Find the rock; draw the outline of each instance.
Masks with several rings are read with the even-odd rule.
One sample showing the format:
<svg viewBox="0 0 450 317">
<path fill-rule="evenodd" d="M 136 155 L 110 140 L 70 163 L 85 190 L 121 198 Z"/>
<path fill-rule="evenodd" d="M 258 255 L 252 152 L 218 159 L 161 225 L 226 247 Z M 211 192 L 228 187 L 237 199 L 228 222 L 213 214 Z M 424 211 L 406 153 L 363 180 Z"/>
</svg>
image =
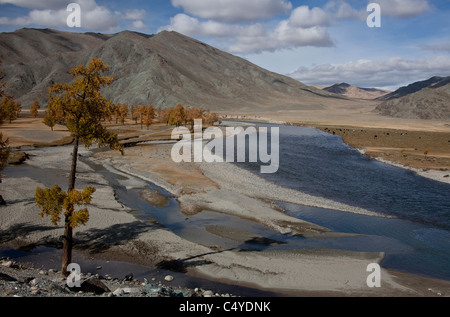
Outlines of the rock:
<svg viewBox="0 0 450 317">
<path fill-rule="evenodd" d="M 13 263 L 12 261 L 4 261 L 3 263 L 2 261 L 2 266 L 9 268 L 12 267 Z"/>
<path fill-rule="evenodd" d="M 3 273 L 0 273 L 0 281 L 9 282 L 14 282 L 18 280 L 16 279 L 15 278 Z"/>
<path fill-rule="evenodd" d="M 141 290 L 138 288 L 134 288 L 126 287 L 124 288 L 120 288 L 116 289 L 113 293 L 114 296 L 120 296 L 128 294 L 132 295 L 136 295 L 141 293 Z"/>
<path fill-rule="evenodd" d="M 148 295 L 153 295 L 155 296 L 161 293 L 162 289 L 162 287 L 158 285 L 152 284 L 147 284 L 144 289 L 145 293 L 150 294 Z"/>
<path fill-rule="evenodd" d="M 38 282 L 36 278 L 32 278 L 34 279 L 31 279 L 28 283 L 33 286 L 37 285 Z"/>
<path fill-rule="evenodd" d="M 174 279 L 174 277 L 170 275 L 168 275 L 165 277 L 165 281 L 170 282 L 172 282 Z"/>
<path fill-rule="evenodd" d="M 99 295 L 103 294 L 104 293 L 110 292 L 110 289 L 102 282 L 97 278 L 90 278 L 82 283 L 81 286 L 81 290 L 85 292 L 93 293 Z"/>
<path fill-rule="evenodd" d="M 24 152 L 18 151 L 14 151 L 12 152 L 11 152 L 8 158 L 8 164 L 17 165 L 22 164 L 25 160 L 29 159 L 29 156 Z"/>
<path fill-rule="evenodd" d="M 121 288 L 116 289 L 113 293 L 112 292 L 113 296 L 120 296 L 124 294 L 123 289 Z"/>
<path fill-rule="evenodd" d="M 133 274 L 131 273 L 127 275 L 126 274 L 125 279 L 127 281 L 132 281 L 133 279 Z"/>
<path fill-rule="evenodd" d="M 213 296 L 213 292 L 211 290 L 207 290 L 203 292 L 203 296 L 206 297 L 211 297 Z"/>
</svg>

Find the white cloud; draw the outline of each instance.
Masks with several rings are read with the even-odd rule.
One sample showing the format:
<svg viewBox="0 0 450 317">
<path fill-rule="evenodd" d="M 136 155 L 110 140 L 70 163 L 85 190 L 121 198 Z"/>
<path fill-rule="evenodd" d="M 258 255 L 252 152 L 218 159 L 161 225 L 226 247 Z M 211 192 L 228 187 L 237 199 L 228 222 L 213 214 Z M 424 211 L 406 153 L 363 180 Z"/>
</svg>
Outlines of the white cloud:
<svg viewBox="0 0 450 317">
<path fill-rule="evenodd" d="M 236 25 L 227 24 L 219 22 L 213 21 L 206 21 L 204 22 L 200 21 L 196 18 L 189 16 L 185 14 L 177 14 L 176 16 L 170 19 L 170 25 L 161 28 L 160 30 L 178 31 L 177 32 L 192 36 L 210 37 L 212 38 L 231 37 L 238 32 L 243 32 L 243 27 Z"/>
<path fill-rule="evenodd" d="M 405 18 L 415 17 L 430 11 L 432 8 L 428 0 L 377 0 L 376 2 L 380 4 L 383 15 L 384 14 L 392 17 Z"/>
<path fill-rule="evenodd" d="M 263 19 L 269 19 L 277 15 L 284 14 L 288 14 L 292 7 L 291 1 L 281 0 L 217 0 L 213 1 L 209 0 L 172 0 L 172 5 L 176 7 L 180 7 L 190 14 L 203 19 L 207 19 L 224 22 L 246 22 L 255 21 Z"/>
<path fill-rule="evenodd" d="M 328 22 L 325 12 L 319 8 L 314 8 L 310 9 L 305 5 L 294 10 L 288 19 L 282 20 L 274 26 L 270 24 L 261 23 L 243 24 L 234 24 L 216 21 L 212 20 L 202 21 L 197 18 L 184 14 L 179 14 L 172 18 L 170 25 L 161 28 L 160 30 L 176 31 L 194 37 L 204 37 L 212 39 L 220 40 L 220 42 L 214 44 L 232 53 L 241 54 L 258 53 L 264 51 L 273 51 L 285 49 L 289 49 L 302 46 L 314 46 L 319 47 L 332 46 L 333 42 L 330 37 L 325 26 Z"/>
<path fill-rule="evenodd" d="M 0 0 L 0 4 L 8 3 L 25 8 L 31 9 L 28 15 L 15 18 L 4 17 L 0 17 L 0 24 L 24 27 L 29 26 L 52 27 L 59 27 L 63 28 L 67 27 L 67 18 L 70 12 L 67 12 L 67 5 L 71 2 L 66 0 L 46 0 L 42 1 L 30 0 Z M 118 30 L 120 25 L 120 20 L 132 20 L 130 25 L 137 29 L 142 29 L 146 27 L 142 21 L 146 14 L 145 10 L 126 10 L 123 14 L 119 12 L 113 12 L 105 6 L 98 5 L 95 0 L 77 0 L 76 3 L 80 4 L 81 12 L 81 27 L 84 29 L 105 32 L 109 32 Z"/>
<path fill-rule="evenodd" d="M 366 8 L 358 10 L 354 8 L 346 2 L 342 0 L 332 0 L 327 3 L 324 7 L 324 11 L 331 17 L 338 19 L 367 19 L 367 13 Z"/>
<path fill-rule="evenodd" d="M 395 18 L 409 18 L 421 15 L 432 10 L 432 6 L 430 5 L 428 0 L 375 0 L 377 1 L 368 0 L 366 4 L 357 9 L 344 0 L 330 0 L 324 7 L 324 11 L 328 13 L 329 16 L 337 19 L 355 19 L 364 20 L 368 17 L 367 4 L 373 2 L 378 3 L 381 7 L 382 15 L 389 16 Z"/>
<path fill-rule="evenodd" d="M 59 9 L 66 8 L 69 3 L 68 1 L 64 0 L 38 0 L 40 1 L 32 0 L 0 0 L 0 4 L 12 4 L 17 6 L 26 8 L 30 9 L 53 10 Z"/>
<path fill-rule="evenodd" d="M 389 88 L 396 87 L 435 76 L 447 76 L 450 72 L 450 56 L 439 56 L 428 59 L 407 60 L 401 57 L 397 57 L 384 60 L 359 60 L 341 64 L 326 64 L 315 66 L 310 68 L 302 67 L 288 75 L 306 84 L 329 85 L 344 82 L 361 87 L 368 87 Z"/>
<path fill-rule="evenodd" d="M 129 20 L 142 20 L 144 19 L 146 15 L 146 11 L 145 10 L 137 9 L 132 9 L 130 10 L 125 10 L 125 14 L 123 18 Z"/>
<path fill-rule="evenodd" d="M 325 11 L 320 8 L 316 7 L 311 9 L 307 6 L 300 6 L 292 11 L 291 15 L 288 21 L 289 24 L 294 27 L 306 28 L 320 26 L 325 26 L 329 24 L 328 16 Z"/>
<path fill-rule="evenodd" d="M 139 30 L 143 30 L 147 28 L 147 26 L 142 22 L 144 21 L 139 20 L 135 20 L 137 21 L 133 21 L 130 25 L 129 23 L 128 28 L 134 30 L 132 29 L 137 30 L 135 29 Z"/>
</svg>

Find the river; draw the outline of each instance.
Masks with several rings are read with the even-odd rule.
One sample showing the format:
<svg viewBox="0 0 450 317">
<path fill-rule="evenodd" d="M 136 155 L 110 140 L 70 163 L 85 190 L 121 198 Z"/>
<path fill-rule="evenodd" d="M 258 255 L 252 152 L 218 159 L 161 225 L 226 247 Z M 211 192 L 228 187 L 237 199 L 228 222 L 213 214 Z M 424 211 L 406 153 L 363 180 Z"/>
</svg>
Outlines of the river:
<svg viewBox="0 0 450 317">
<path fill-rule="evenodd" d="M 279 185 L 299 190 L 315 196 L 319 196 L 380 213 L 390 217 L 376 217 L 277 202 L 290 215 L 328 228 L 337 232 L 355 233 L 359 236 L 345 238 L 311 239 L 283 235 L 254 222 L 223 214 L 207 211 L 190 216 L 183 215 L 175 198 L 161 188 L 147 182 L 148 189 L 156 190 L 169 198 L 165 206 L 150 206 L 139 194 L 142 188 L 128 189 L 121 183 L 123 176 L 83 158 L 82 161 L 104 177 L 114 189 L 121 202 L 130 207 L 140 211 L 140 218 L 151 217 L 181 237 L 197 243 L 207 243 L 226 249 L 233 248 L 258 250 L 267 249 L 306 249 L 327 248 L 386 253 L 383 267 L 441 279 L 450 280 L 450 185 L 430 180 L 407 170 L 382 163 L 364 156 L 358 151 L 346 145 L 341 138 L 311 128 L 268 124 L 257 124 L 268 127 L 278 127 L 280 131 L 280 168 L 276 174 L 260 174 L 260 163 L 235 163 Z M 67 180 L 60 176 L 64 171 L 33 167 L 25 165 L 17 167 L 10 167 L 5 170 L 6 177 L 28 177 L 42 181 L 47 187 L 59 182 L 63 187 Z M 212 234 L 205 229 L 214 225 L 228 226 L 245 230 L 277 243 L 238 242 Z"/>
</svg>

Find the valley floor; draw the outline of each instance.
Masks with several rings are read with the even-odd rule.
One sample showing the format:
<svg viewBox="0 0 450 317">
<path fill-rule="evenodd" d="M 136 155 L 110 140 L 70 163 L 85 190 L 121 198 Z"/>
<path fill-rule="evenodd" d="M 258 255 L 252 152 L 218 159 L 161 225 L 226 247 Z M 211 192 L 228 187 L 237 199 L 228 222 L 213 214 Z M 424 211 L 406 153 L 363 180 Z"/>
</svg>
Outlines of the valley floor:
<svg viewBox="0 0 450 317">
<path fill-rule="evenodd" d="M 181 266 L 188 274 L 235 285 L 248 286 L 263 290 L 295 296 L 450 296 L 450 282 L 438 280 L 382 269 L 382 288 L 371 288 L 367 287 L 367 266 L 371 263 L 382 263 L 384 254 L 333 250 L 247 251 L 233 249 L 222 249 L 206 241 L 200 244 L 185 240 L 150 219 L 143 221 L 136 217 L 139 212 L 122 204 L 115 196 L 114 190 L 104 177 L 88 166 L 80 163 L 78 180 L 83 183 L 94 184 L 97 189 L 90 211 L 90 219 L 87 226 L 77 229 L 78 252 L 83 252 L 93 258 L 128 262 L 154 267 L 163 263 Z M 371 215 L 369 211 L 275 186 L 260 178 L 230 164 L 205 164 L 187 163 L 177 164 L 170 160 L 171 143 L 151 143 L 152 141 L 167 140 L 171 130 L 163 126 L 156 126 L 148 130 L 142 130 L 137 126 L 130 125 L 125 127 L 110 127 L 117 130 L 122 140 L 130 145 L 125 152 L 125 156 L 110 151 L 94 154 L 88 150 L 82 151 L 80 155 L 119 173 L 128 188 L 141 188 L 143 182 L 147 181 L 162 187 L 177 199 L 186 218 L 203 210 L 230 215 L 256 222 L 283 234 L 300 234 L 306 237 L 346 236 L 287 215 L 274 205 L 275 200 Z M 0 208 L 0 242 L 4 245 L 15 248 L 43 245 L 56 246 L 63 227 L 51 227 L 48 219 L 41 219 L 33 198 L 36 186 L 43 186 L 44 180 L 36 180 L 31 177 L 5 178 L 0 186 L 2 195 L 9 205 Z M 70 147 L 43 147 L 29 150 L 29 159 L 24 163 L 35 167 L 69 171 L 70 159 Z M 26 139 L 25 131 L 32 128 L 28 125 L 26 129 L 8 129 L 6 133 L 17 146 Z M 48 132 L 38 122 L 34 122 L 40 133 L 32 133 L 34 139 L 25 143 L 44 142 Z M 238 231 L 232 238 L 246 242 L 249 238 L 249 232 Z M 227 236 L 227 231 L 234 229 L 217 227 L 212 231 L 217 235 Z M 68 135 L 61 130 L 62 135 L 54 143 Z M 155 197 L 150 196 L 149 203 L 154 204 Z M 16 124 L 20 127 L 20 119 Z"/>
</svg>

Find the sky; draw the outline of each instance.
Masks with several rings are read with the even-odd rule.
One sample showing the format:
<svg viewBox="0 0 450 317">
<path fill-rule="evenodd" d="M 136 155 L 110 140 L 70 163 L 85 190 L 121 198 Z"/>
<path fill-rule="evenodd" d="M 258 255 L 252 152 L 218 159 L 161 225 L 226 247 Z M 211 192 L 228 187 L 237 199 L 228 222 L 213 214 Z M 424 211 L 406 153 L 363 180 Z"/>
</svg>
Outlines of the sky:
<svg viewBox="0 0 450 317">
<path fill-rule="evenodd" d="M 248 60 L 253 63 L 274 72 L 290 76 L 306 84 L 327 86 L 343 82 L 366 88 L 379 88 L 393 90 L 399 87 L 435 76 L 450 76 L 450 0 L 253 0 L 129 0 L 125 1 L 81 0 L 0 0 L 0 32 L 11 32 L 23 28 L 50 28 L 64 31 L 81 33 L 85 32 L 116 33 L 127 29 L 152 35 L 164 30 L 176 31 Z M 68 27 L 67 20 L 72 13 L 66 10 L 71 3 L 79 3 L 81 27 Z M 368 5 L 374 3 L 380 9 L 368 11 Z M 370 27 L 374 22 L 379 22 L 378 26 Z"/>
</svg>

